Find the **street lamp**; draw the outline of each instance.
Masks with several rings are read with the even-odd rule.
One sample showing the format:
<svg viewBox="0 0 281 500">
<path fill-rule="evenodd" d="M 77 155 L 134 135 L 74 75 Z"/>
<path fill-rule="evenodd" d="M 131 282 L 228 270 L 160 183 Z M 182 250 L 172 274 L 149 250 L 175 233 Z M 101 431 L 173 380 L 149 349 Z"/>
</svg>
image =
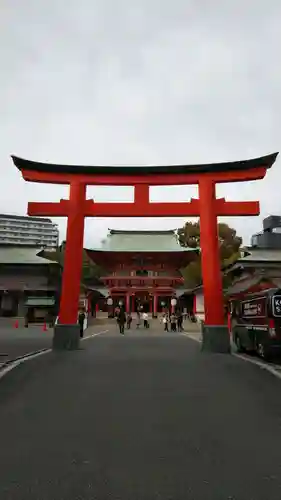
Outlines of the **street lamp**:
<svg viewBox="0 0 281 500">
<path fill-rule="evenodd" d="M 176 312 L 175 311 L 175 307 L 177 303 L 177 299 L 176 298 L 173 298 L 171 299 L 172 313 Z"/>
</svg>

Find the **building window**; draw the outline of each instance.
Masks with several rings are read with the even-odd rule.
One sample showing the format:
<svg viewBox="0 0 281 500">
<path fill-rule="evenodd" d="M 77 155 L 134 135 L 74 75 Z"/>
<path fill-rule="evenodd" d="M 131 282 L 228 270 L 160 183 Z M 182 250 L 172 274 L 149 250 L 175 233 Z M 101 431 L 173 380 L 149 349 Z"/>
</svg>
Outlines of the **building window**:
<svg viewBox="0 0 281 500">
<path fill-rule="evenodd" d="M 146 270 L 137 270 L 136 272 L 136 276 L 148 276 L 148 271 Z"/>
</svg>

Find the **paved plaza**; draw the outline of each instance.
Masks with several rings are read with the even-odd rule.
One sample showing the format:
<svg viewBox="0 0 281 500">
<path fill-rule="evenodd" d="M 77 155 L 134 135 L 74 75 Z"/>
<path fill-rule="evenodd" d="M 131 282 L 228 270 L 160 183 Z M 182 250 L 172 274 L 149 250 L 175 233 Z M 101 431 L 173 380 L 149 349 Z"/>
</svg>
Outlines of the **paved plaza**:
<svg viewBox="0 0 281 500">
<path fill-rule="evenodd" d="M 22 356 L 24 356 L 37 351 L 50 348 L 52 345 L 53 329 L 47 328 L 47 332 L 43 330 L 43 325 L 29 326 L 29 328 L 24 328 L 21 323 L 18 328 L 14 328 L 12 320 L 10 323 L 7 322 L 0 324 L 0 368 L 7 362 Z"/>
<path fill-rule="evenodd" d="M 45 332 L 43 325 L 36 325 L 30 324 L 28 328 L 24 328 L 24 324 L 23 319 L 19 320 L 19 327 L 15 329 L 15 320 L 10 318 L 0 320 L 0 367 L 14 359 L 30 354 L 31 352 L 35 352 L 53 347 L 52 346 L 53 329 L 48 326 Z M 105 315 L 93 320 L 97 330 L 103 330 L 107 327 L 108 321 Z M 150 335 L 154 335 L 154 332 L 160 332 L 163 328 L 159 320 L 150 321 L 151 326 Z M 186 320 L 185 325 L 187 331 L 196 330 L 193 324 Z M 109 322 L 111 330 L 115 332 L 115 320 L 110 320 Z M 136 320 L 134 316 L 132 327 L 134 327 Z M 140 331 L 144 330 L 140 327 Z"/>
<path fill-rule="evenodd" d="M 1 436 L 0 459 L 0 498 L 12 500 L 101 500 L 107 499 L 216 500 L 281 500 L 281 466 L 280 425 L 281 418 L 280 381 L 257 367 L 230 355 L 200 353 L 199 343 L 183 335 L 162 332 L 159 328 L 126 332 L 125 336 L 118 334 L 115 325 L 111 325 L 106 333 L 98 334 L 98 327 L 92 327 L 86 334 L 94 336 L 83 341 L 80 351 L 66 352 L 51 352 L 16 367 L 0 380 L 0 430 Z"/>
</svg>

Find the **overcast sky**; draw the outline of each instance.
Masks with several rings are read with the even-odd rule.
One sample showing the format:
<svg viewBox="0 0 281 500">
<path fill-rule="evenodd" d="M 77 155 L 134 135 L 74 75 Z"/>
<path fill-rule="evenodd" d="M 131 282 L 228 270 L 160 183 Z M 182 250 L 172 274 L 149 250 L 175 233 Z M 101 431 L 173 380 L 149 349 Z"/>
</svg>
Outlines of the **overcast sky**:
<svg viewBox="0 0 281 500">
<path fill-rule="evenodd" d="M 281 0 L 78 0 L 1 0 L 0 5 L 0 212 L 26 214 L 27 201 L 55 201 L 67 196 L 67 187 L 25 183 L 11 161 L 11 153 L 36 161 L 81 164 L 160 164 L 213 162 L 246 159 L 278 151 L 281 144 L 281 71 L 280 58 L 281 36 Z M 281 159 L 278 159 L 263 181 L 218 186 L 217 194 L 231 200 L 261 200 L 261 214 L 259 218 L 238 218 L 226 219 L 247 242 L 252 233 L 261 229 L 262 218 L 270 214 L 281 214 Z M 86 219 L 85 246 L 96 246 L 109 228 L 174 228 L 183 224 L 184 219 Z M 152 188 L 151 200 L 184 200 L 196 195 L 196 187 Z M 90 188 L 87 195 L 101 201 L 118 201 L 132 199 L 130 188 Z M 65 232 L 65 219 L 58 219 L 63 239 Z"/>
</svg>

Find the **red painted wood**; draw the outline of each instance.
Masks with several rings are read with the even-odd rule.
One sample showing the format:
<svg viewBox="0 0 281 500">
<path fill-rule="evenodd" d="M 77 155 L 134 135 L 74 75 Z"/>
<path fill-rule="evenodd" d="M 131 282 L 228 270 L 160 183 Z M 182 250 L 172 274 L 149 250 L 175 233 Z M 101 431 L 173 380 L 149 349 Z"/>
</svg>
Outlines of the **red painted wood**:
<svg viewBox="0 0 281 500">
<path fill-rule="evenodd" d="M 112 213 L 116 217 L 163 217 L 167 216 L 171 217 L 200 216 L 200 200 L 193 199 L 189 202 L 169 203 L 149 203 L 146 197 L 143 201 L 140 196 L 135 203 L 96 203 L 91 200 L 86 200 L 81 203 L 81 208 L 85 217 L 112 217 Z M 216 216 L 234 216 L 259 215 L 260 211 L 259 206 L 259 202 L 255 201 L 237 202 L 227 202 L 223 199 L 217 199 L 214 205 Z M 62 200 L 58 203 L 48 202 L 28 202 L 28 214 L 31 216 L 52 216 L 67 217 L 69 208 L 69 200 Z M 144 189 L 145 195 L 147 195 L 147 189 Z M 137 186 L 140 188 L 148 186 Z"/>
<path fill-rule="evenodd" d="M 64 258 L 64 266 L 60 306 L 59 319 L 60 323 L 65 324 L 76 324 L 77 320 L 80 291 L 80 284 L 82 267 L 83 247 L 84 225 L 84 216 L 80 209 L 86 194 L 86 186 L 78 182 L 70 184 L 70 194 L 67 230 L 66 242 Z"/>
<path fill-rule="evenodd" d="M 217 225 L 217 217 L 215 211 L 215 183 L 208 179 L 202 177 L 199 184 L 200 210 L 200 234 L 201 256 L 202 275 L 204 286 L 205 322 L 208 325 L 224 325 L 224 317 L 223 294 L 220 261 L 218 242 Z"/>
<path fill-rule="evenodd" d="M 223 199 L 216 199 L 216 216 L 256 216 L 260 214 L 260 205 L 258 201 L 238 201 L 230 202 Z"/>
<path fill-rule="evenodd" d="M 62 200 L 59 202 L 29 202 L 27 211 L 28 215 L 33 216 L 40 216 L 45 217 L 43 216 L 56 217 L 68 217 L 69 207 L 69 200 Z"/>
<path fill-rule="evenodd" d="M 149 205 L 150 198 L 149 197 L 149 185 L 147 184 L 138 184 L 134 186 L 134 201 L 136 205 L 144 206 Z"/>
<path fill-rule="evenodd" d="M 182 282 L 184 277 L 180 276 L 176 276 L 172 275 L 162 276 L 154 277 L 156 276 L 129 276 L 131 275 L 125 276 L 120 275 L 114 276 L 109 275 L 111 276 L 102 276 L 100 279 L 104 281 L 110 280 L 114 281 L 118 280 L 125 281 L 123 280 L 130 281 L 145 281 L 143 282 L 149 281 L 153 281 L 161 283 L 161 281 L 170 281 L 172 280 Z"/>
<path fill-rule="evenodd" d="M 178 175 L 166 174 L 150 174 L 146 176 L 106 175 L 90 175 L 60 174 L 23 170 L 22 174 L 25 180 L 35 182 L 43 182 L 61 184 L 70 184 L 70 200 L 62 200 L 58 203 L 28 203 L 28 215 L 53 216 L 68 216 L 67 236 L 60 313 L 60 322 L 67 324 L 76 323 L 79 298 L 82 261 L 84 223 L 84 217 L 165 217 L 200 216 L 200 222 L 202 257 L 202 271 L 204 286 L 206 324 L 213 325 L 224 324 L 224 313 L 221 276 L 217 232 L 217 216 L 259 215 L 259 202 L 227 202 L 223 199 L 215 199 L 215 184 L 221 182 L 234 182 L 261 179 L 266 175 L 266 167 L 260 167 L 253 170 L 202 174 L 182 174 Z M 149 203 L 149 185 L 181 185 L 183 184 L 199 184 L 199 199 L 193 199 L 189 202 L 179 203 Z M 96 203 L 92 200 L 86 200 L 86 185 L 130 185 L 135 187 L 135 203 Z M 120 287 L 122 279 L 116 280 L 112 279 L 112 283 Z M 140 282 L 144 284 L 146 280 L 142 278 Z M 157 278 L 151 276 L 156 282 Z"/>
<path fill-rule="evenodd" d="M 157 292 L 159 296 L 162 293 L 172 292 L 173 289 L 169 286 L 165 286 L 157 287 L 155 290 L 152 286 L 147 292 L 147 287 L 135 286 L 137 287 L 132 287 L 132 293 L 136 294 L 137 293 L 147 293 L 145 294 Z M 118 291 L 122 290 L 122 293 L 126 293 L 128 289 L 128 287 L 124 286 L 113 286 L 111 289 L 112 293 L 116 293 L 116 291 Z"/>
<path fill-rule="evenodd" d="M 131 252 L 110 252 L 110 260 L 108 252 L 104 252 L 87 250 L 87 254 L 91 260 L 103 268 L 107 269 L 108 273 L 111 271 L 116 271 L 118 275 L 118 269 L 120 269 L 120 262 L 122 262 L 125 270 L 127 266 L 131 266 L 128 268 L 133 270 L 142 269 L 142 267 L 136 265 L 134 258 L 135 253 Z M 149 258 L 147 265 L 151 270 L 156 266 L 157 262 L 161 261 L 161 270 L 166 270 L 172 272 L 176 269 L 186 266 L 194 256 L 193 252 L 182 252 L 177 252 L 142 252 L 142 254 L 145 258 Z"/>
<path fill-rule="evenodd" d="M 130 296 L 129 292 L 127 292 L 126 297 L 126 312 L 129 313 L 130 311 Z"/>
<path fill-rule="evenodd" d="M 217 183 L 237 182 L 244 181 L 262 179 L 266 173 L 266 167 L 259 167 L 254 169 L 246 171 L 241 170 L 232 172 L 227 172 L 199 174 L 167 174 L 163 175 L 157 174 L 149 174 L 145 176 L 107 175 L 89 175 L 65 174 L 42 172 L 38 172 L 26 170 L 22 170 L 22 176 L 26 181 L 56 184 L 69 184 L 74 181 L 83 183 L 87 185 L 123 185 L 134 186 L 138 184 L 153 185 L 183 185 L 198 184 L 200 178 L 207 178 Z"/>
<path fill-rule="evenodd" d="M 154 293 L 153 300 L 153 314 L 155 315 L 157 314 L 158 306 L 158 297 L 157 293 Z"/>
<path fill-rule="evenodd" d="M 131 298 L 132 302 L 131 311 L 133 314 L 135 311 L 135 294 L 132 294 L 132 300 Z"/>
</svg>

